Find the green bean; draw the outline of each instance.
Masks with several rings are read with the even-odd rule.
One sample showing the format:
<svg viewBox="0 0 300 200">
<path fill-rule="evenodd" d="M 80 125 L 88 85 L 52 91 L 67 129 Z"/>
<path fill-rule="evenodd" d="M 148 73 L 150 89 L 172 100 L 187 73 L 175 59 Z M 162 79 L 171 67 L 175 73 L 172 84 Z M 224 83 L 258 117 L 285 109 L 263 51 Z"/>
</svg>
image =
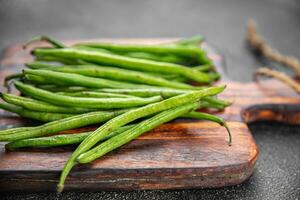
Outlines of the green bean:
<svg viewBox="0 0 300 200">
<path fill-rule="evenodd" d="M 2 99 L 8 103 L 10 103 L 21 107 L 25 109 L 29 109 L 29 110 L 42 112 L 57 113 L 74 113 L 76 114 L 81 113 L 85 113 L 89 112 L 96 111 L 96 109 L 80 108 L 76 107 L 66 107 L 53 105 L 45 102 L 25 97 L 18 96 L 10 94 L 0 93 Z"/>
<path fill-rule="evenodd" d="M 119 110 L 117 111 L 99 111 L 93 112 L 77 115 L 62 119 L 50 122 L 47 123 L 36 127 L 31 127 L 33 128 L 28 131 L 16 132 L 16 133 L 5 135 L 0 135 L 0 141 L 14 141 L 23 139 L 39 137 L 48 135 L 71 129 L 83 127 L 85 126 L 99 123 L 104 122 L 117 116 L 125 112 L 127 112 L 130 110 Z"/>
<path fill-rule="evenodd" d="M 124 53 L 120 55 L 131 57 L 133 58 L 144 59 L 156 61 L 163 62 L 171 63 L 182 64 L 189 64 L 194 60 L 190 59 L 187 59 L 173 55 L 169 54 L 163 55 L 158 55 L 142 52 L 127 52 L 129 53 Z M 193 61 L 192 63 L 194 63 Z"/>
<path fill-rule="evenodd" d="M 191 58 L 198 60 L 196 61 L 204 62 L 204 63 L 208 61 L 205 57 L 205 52 L 198 47 L 191 46 L 168 44 L 170 45 L 154 45 L 132 44 L 124 44 L 102 43 L 98 43 L 92 42 L 94 43 L 81 43 L 74 46 L 76 47 L 80 47 L 80 46 L 96 48 L 108 50 L 114 52 L 126 52 L 124 53 L 133 52 L 142 52 L 151 53 L 159 55 L 164 55 L 169 54 Z"/>
<path fill-rule="evenodd" d="M 220 117 L 212 115 L 207 113 L 199 112 L 191 112 L 184 115 L 182 116 L 184 117 L 196 119 L 199 119 L 211 121 L 215 122 L 222 126 L 226 128 L 229 138 L 229 144 L 230 146 L 232 142 L 232 138 L 230 130 L 227 125 L 225 121 L 225 120 Z"/>
<path fill-rule="evenodd" d="M 82 132 L 84 133 L 64 134 L 58 135 L 45 137 L 35 138 L 26 139 L 14 141 L 6 144 L 5 147 L 8 150 L 14 150 L 18 148 L 31 147 L 53 147 L 62 146 L 66 145 L 77 144 L 84 140 L 88 135 L 92 133 L 93 132 Z M 131 125 L 125 126 L 119 128 L 114 131 L 113 131 L 106 137 L 102 140 L 106 140 L 127 130 L 133 127 L 134 125 L 135 124 Z"/>
<path fill-rule="evenodd" d="M 34 128 L 35 127 L 15 127 L 17 128 L 13 128 L 2 130 L 0 130 L 0 135 L 5 135 L 14 134 L 19 132 L 28 131 Z"/>
<path fill-rule="evenodd" d="M 56 87 L 59 86 L 67 86 L 67 84 L 62 81 L 59 80 L 55 81 L 52 80 L 48 78 L 41 76 L 29 74 L 24 74 L 23 72 L 23 75 L 25 78 L 24 82 L 33 83 L 31 84 L 40 85 L 46 85 L 55 83 Z"/>
<path fill-rule="evenodd" d="M 156 89 L 99 89 L 96 91 L 104 92 L 122 94 L 126 94 L 141 97 L 149 97 L 159 95 L 163 97 L 163 98 L 167 98 L 186 93 L 191 92 L 188 90 L 168 89 L 166 88 L 158 88 Z M 231 104 L 230 102 L 218 99 L 211 97 L 204 97 L 203 100 L 206 101 L 216 108 L 219 109 L 223 109 Z"/>
<path fill-rule="evenodd" d="M 95 131 L 86 138 L 77 148 L 72 154 L 65 166 L 61 174 L 60 179 L 58 186 L 58 191 L 63 191 L 64 182 L 68 174 L 72 168 L 75 164 L 75 161 L 79 155 L 87 151 L 92 147 L 100 140 L 108 135 L 112 131 L 120 127 L 140 118 L 148 116 L 162 111 L 176 107 L 184 104 L 196 102 L 202 98 L 206 96 L 212 96 L 217 94 L 221 92 L 225 89 L 225 86 L 221 86 L 217 87 L 213 87 L 205 89 L 176 96 L 168 99 L 129 111 L 110 120 Z"/>
<path fill-rule="evenodd" d="M 92 88 L 148 88 L 146 87 L 151 88 L 151 86 L 128 83 L 110 80 L 106 79 L 90 77 L 81 75 L 79 74 L 68 73 L 58 72 L 46 70 L 24 70 L 24 74 L 27 75 L 41 76 L 42 77 L 51 83 L 62 83 L 65 85 L 80 86 Z"/>
<path fill-rule="evenodd" d="M 5 103 L 0 103 L 0 108 L 17 114 L 23 117 L 32 119 L 45 122 L 52 121 L 53 121 L 71 116 L 72 116 L 71 114 L 55 113 L 39 112 L 21 108 L 14 105 L 9 104 Z"/>
<path fill-rule="evenodd" d="M 105 98 L 131 98 L 136 96 L 122 94 L 110 93 L 95 92 L 91 91 L 81 91 L 79 92 L 60 92 L 56 93 L 59 94 L 67 96 L 84 97 L 88 97 Z"/>
<path fill-rule="evenodd" d="M 48 70 L 56 71 L 58 72 L 73 73 L 82 75 L 95 77 L 102 78 L 117 80 L 127 82 L 139 83 L 149 85 L 161 86 L 165 87 L 186 89 L 190 89 L 197 88 L 190 85 L 181 83 L 173 82 L 165 79 L 140 72 L 129 70 L 108 67 L 85 65 L 81 65 L 77 66 L 69 66 L 51 67 L 45 68 Z M 30 63 L 26 65 L 32 68 L 44 68 L 45 65 L 38 66 L 40 63 Z"/>
<path fill-rule="evenodd" d="M 77 92 L 86 91 L 90 91 L 90 88 L 88 88 L 77 86 L 62 86 L 58 87 L 55 85 L 48 84 L 46 85 L 36 85 L 35 87 L 46 90 L 53 92 Z"/>
<path fill-rule="evenodd" d="M 155 61 L 171 63 L 187 65 L 196 64 L 198 64 L 197 60 L 189 58 L 186 58 L 174 55 L 168 54 L 160 55 L 152 53 L 142 52 L 125 52 L 113 51 L 109 51 L 104 49 L 91 47 L 85 46 L 75 46 L 76 49 L 88 50 L 89 51 L 102 52 L 106 53 L 115 54 L 123 56 L 141 59 L 151 60 Z"/>
<path fill-rule="evenodd" d="M 41 61 L 54 62 L 68 65 L 72 65 L 81 64 L 81 61 L 76 60 L 72 59 L 63 58 L 58 56 L 36 56 L 35 59 L 35 61 Z"/>
<path fill-rule="evenodd" d="M 82 164 L 90 162 L 123 145 L 129 142 L 144 133 L 151 130 L 156 127 L 162 124 L 170 121 L 176 118 L 197 108 L 199 104 L 197 103 L 191 103 L 180 106 L 164 111 L 142 122 L 130 129 L 114 137 L 86 152 L 78 156 L 77 161 Z"/>
<path fill-rule="evenodd" d="M 15 86 L 24 94 L 31 97 L 53 104 L 63 106 L 89 108 L 101 108 L 106 109 L 121 108 L 134 107 L 144 105 L 162 100 L 163 97 L 157 96 L 146 98 L 132 97 L 134 98 L 94 98 L 78 97 L 74 97 L 66 96 L 54 93 L 44 90 L 28 85 L 22 83 L 18 81 L 15 81 Z"/>
<path fill-rule="evenodd" d="M 32 53 L 36 55 L 59 56 L 67 58 L 79 59 L 92 62 L 111 65 L 140 71 L 147 71 L 165 73 L 172 73 L 181 75 L 198 82 L 209 83 L 210 81 L 209 76 L 206 74 L 181 65 L 174 64 L 154 61 L 125 57 L 126 56 L 114 55 L 109 53 L 99 52 L 93 52 L 85 50 L 74 49 L 68 48 L 63 49 L 35 49 Z"/>
</svg>

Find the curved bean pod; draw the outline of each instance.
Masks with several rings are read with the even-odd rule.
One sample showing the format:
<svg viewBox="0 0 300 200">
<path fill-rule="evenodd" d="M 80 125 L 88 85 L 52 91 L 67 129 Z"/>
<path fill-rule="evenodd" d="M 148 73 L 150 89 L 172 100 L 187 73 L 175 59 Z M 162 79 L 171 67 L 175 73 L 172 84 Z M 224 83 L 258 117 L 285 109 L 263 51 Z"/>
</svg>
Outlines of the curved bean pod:
<svg viewBox="0 0 300 200">
<path fill-rule="evenodd" d="M 222 126 L 226 128 L 228 134 L 229 140 L 228 142 L 230 146 L 232 142 L 232 138 L 230 130 L 227 125 L 225 120 L 220 117 L 206 113 L 200 112 L 191 112 L 184 115 L 183 116 L 183 117 L 197 119 L 212 121 L 217 123 Z"/>
</svg>

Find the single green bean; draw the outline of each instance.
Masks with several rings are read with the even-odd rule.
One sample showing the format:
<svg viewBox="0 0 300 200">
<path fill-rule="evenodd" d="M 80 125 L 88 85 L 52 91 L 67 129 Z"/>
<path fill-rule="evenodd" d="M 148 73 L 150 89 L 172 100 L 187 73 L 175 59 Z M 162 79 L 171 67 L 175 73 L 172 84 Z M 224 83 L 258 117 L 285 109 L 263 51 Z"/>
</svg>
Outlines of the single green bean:
<svg viewBox="0 0 300 200">
<path fill-rule="evenodd" d="M 43 68 L 45 69 L 59 72 L 72 73 L 83 75 L 91 77 L 95 77 L 115 80 L 127 82 L 138 83 L 149 85 L 159 86 L 166 87 L 184 89 L 197 89 L 197 88 L 187 84 L 179 83 L 170 81 L 163 78 L 153 76 L 145 73 L 129 70 L 104 66 L 79 65 L 75 66 L 70 66 L 50 67 L 44 68 L 44 64 L 40 66 L 40 64 L 35 62 L 26 64 L 31 68 L 36 68 L 40 69 Z M 85 86 L 87 85 L 82 85 Z"/>
<path fill-rule="evenodd" d="M 27 131 L 18 132 L 11 134 L 4 135 L 0 135 L 0 141 L 14 141 L 23 139 L 39 137 L 48 135 L 71 129 L 83 127 L 85 126 L 99 123 L 104 122 L 117 116 L 125 112 L 128 112 L 128 110 L 120 110 L 116 111 L 99 111 L 93 112 L 77 115 L 62 119 L 54 121 L 35 127 Z"/>
<path fill-rule="evenodd" d="M 41 101 L 20 96 L 17 96 L 12 94 L 0 93 L 2 99 L 8 103 L 16 105 L 29 110 L 42 112 L 57 113 L 69 113 L 67 114 L 74 113 L 72 114 L 85 113 L 95 111 L 97 110 L 95 109 L 84 108 L 72 107 L 68 107 L 58 106 Z"/>
<path fill-rule="evenodd" d="M 14 105 L 5 103 L 0 103 L 0 108 L 17 114 L 20 116 L 44 122 L 54 121 L 60 119 L 66 118 L 70 116 L 72 116 L 72 114 L 56 113 L 41 112 L 33 111 L 26 109 L 24 109 Z"/>
<path fill-rule="evenodd" d="M 105 98 L 129 98 L 136 97 L 136 96 L 121 94 L 112 93 L 108 93 L 88 91 L 81 91 L 79 92 L 60 92 L 56 93 L 59 94 L 67 96 L 84 97 L 88 97 Z"/>
<path fill-rule="evenodd" d="M 22 93 L 34 98 L 53 104 L 63 106 L 69 106 L 87 108 L 101 108 L 106 109 L 123 108 L 134 107 L 148 104 L 160 101 L 163 97 L 157 96 L 146 98 L 141 98 L 137 97 L 131 98 L 94 98 L 78 97 L 74 97 L 66 96 L 54 93 L 44 90 L 28 85 L 22 83 L 18 81 L 14 81 L 15 85 Z"/>
<path fill-rule="evenodd" d="M 72 154 L 65 165 L 60 177 L 60 180 L 58 184 L 58 191 L 62 191 L 64 186 L 65 179 L 72 168 L 76 163 L 75 161 L 79 155 L 87 151 L 91 148 L 100 140 L 108 135 L 112 131 L 131 122 L 140 118 L 148 116 L 159 112 L 179 106 L 185 104 L 200 101 L 203 97 L 208 96 L 213 96 L 221 92 L 225 89 L 225 86 L 221 86 L 217 87 L 213 87 L 205 89 L 176 96 L 165 100 L 160 102 L 155 103 L 145 106 L 129 111 L 110 120 L 95 131 L 86 138 L 77 148 Z"/>
<path fill-rule="evenodd" d="M 167 110 L 160 113 L 151 118 L 139 123 L 139 124 L 128 130 L 114 137 L 84 153 L 80 154 L 76 160 L 80 163 L 85 164 L 83 163 L 88 163 L 125 144 L 136 138 L 142 134 L 153 129 L 154 128 L 162 124 L 170 121 L 184 114 L 196 109 L 200 105 L 197 103 L 190 103 Z"/>
<path fill-rule="evenodd" d="M 24 79 L 25 77 L 24 82 L 33 84 L 38 85 L 43 85 L 54 84 L 57 86 L 55 87 L 60 86 L 68 86 L 68 84 L 64 83 L 65 82 L 59 80 L 55 81 L 52 80 L 48 78 L 41 76 L 29 74 L 24 74 L 23 72 Z"/>
<path fill-rule="evenodd" d="M 24 70 L 24 74 L 27 75 L 32 75 L 41 77 L 45 79 L 49 82 L 52 83 L 56 84 L 56 82 L 61 83 L 65 84 L 63 85 L 80 86 L 92 88 L 151 88 L 151 86 L 122 82 L 105 79 L 85 76 L 78 74 L 70 73 L 58 72 L 46 70 Z"/>
<path fill-rule="evenodd" d="M 206 74 L 181 65 L 174 64 L 154 61 L 147 60 L 127 57 L 118 55 L 114 55 L 109 53 L 99 52 L 95 52 L 84 50 L 75 49 L 69 48 L 63 49 L 35 49 L 32 53 L 36 55 L 61 56 L 66 58 L 79 59 L 96 63 L 105 64 L 136 70 L 141 71 L 145 71 L 165 73 L 170 73 L 179 74 L 197 82 L 208 83 L 210 82 L 209 76 Z"/>
<path fill-rule="evenodd" d="M 35 61 L 41 61 L 52 62 L 59 63 L 63 64 L 70 65 L 82 64 L 81 61 L 76 60 L 72 59 L 63 58 L 58 56 L 35 56 Z"/>
<path fill-rule="evenodd" d="M 122 94 L 126 94 L 141 97 L 149 97 L 159 95 L 163 97 L 164 98 L 169 98 L 178 95 L 190 92 L 189 90 L 167 89 L 169 88 L 159 88 L 155 89 L 99 89 L 96 91 L 113 93 Z M 215 108 L 219 109 L 223 109 L 228 106 L 231 105 L 231 102 L 226 101 L 211 97 L 204 97 L 203 100 L 206 101 L 212 105 L 210 106 L 216 106 Z"/>
<path fill-rule="evenodd" d="M 15 127 L 17 128 L 13 128 L 2 130 L 0 130 L 0 135 L 5 135 L 14 134 L 19 132 L 28 131 L 34 128 L 35 127 Z"/>
<path fill-rule="evenodd" d="M 90 91 L 90 88 L 88 88 L 77 86 L 62 86 L 58 87 L 55 85 L 48 84 L 46 85 L 36 85 L 36 87 L 42 89 L 53 92 L 75 92 L 86 91 Z"/>
<path fill-rule="evenodd" d="M 228 134 L 229 140 L 229 144 L 230 146 L 232 142 L 232 138 L 230 130 L 226 123 L 226 121 L 220 117 L 206 113 L 200 112 L 191 112 L 184 115 L 182 116 L 184 117 L 196 119 L 206 120 L 215 122 L 222 126 L 226 128 Z"/>
<path fill-rule="evenodd" d="M 35 138 L 26 139 L 14 141 L 6 144 L 5 147 L 8 150 L 14 150 L 18 148 L 31 147 L 53 147 L 62 146 L 66 145 L 77 144 L 84 140 L 88 135 L 92 133 L 93 132 L 82 132 L 84 133 L 64 134 L 58 135 L 45 137 Z M 127 130 L 133 127 L 135 125 L 134 124 L 121 127 L 112 132 L 105 138 L 102 139 L 106 140 Z"/>
<path fill-rule="evenodd" d="M 108 50 L 114 52 L 126 52 L 124 53 L 133 52 L 142 52 L 151 53 L 159 55 L 164 55 L 169 54 L 191 58 L 195 59 L 200 62 L 204 63 L 208 61 L 205 56 L 205 52 L 198 47 L 194 46 L 184 45 L 176 45 L 172 44 L 166 45 L 154 45 L 132 44 L 124 44 L 102 43 L 97 43 L 93 42 L 95 43 L 81 43 L 74 46 L 77 47 L 83 46 L 86 47 L 98 48 Z"/>
</svg>

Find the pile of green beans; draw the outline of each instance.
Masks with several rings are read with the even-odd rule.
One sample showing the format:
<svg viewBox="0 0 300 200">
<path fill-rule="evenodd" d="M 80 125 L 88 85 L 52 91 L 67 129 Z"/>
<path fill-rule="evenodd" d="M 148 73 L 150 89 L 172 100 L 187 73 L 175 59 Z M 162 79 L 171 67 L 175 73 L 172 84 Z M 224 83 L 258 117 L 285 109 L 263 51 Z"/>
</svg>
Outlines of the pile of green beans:
<svg viewBox="0 0 300 200">
<path fill-rule="evenodd" d="M 20 73 L 10 75 L 6 77 L 4 85 L 10 92 L 10 87 L 15 86 L 21 95 L 12 94 L 8 92 L 1 92 L 0 109 L 14 113 L 22 117 L 40 121 L 41 125 L 0 130 L 0 142 L 7 142 L 5 148 L 11 151 L 21 148 L 45 148 L 72 145 L 77 146 L 64 167 L 59 180 L 58 191 L 62 191 L 68 174 L 76 163 L 88 163 L 125 144 L 160 125 L 177 118 L 190 118 L 198 120 L 206 120 L 217 123 L 225 128 L 229 136 L 229 145 L 232 140 L 230 131 L 224 119 L 206 112 L 195 111 L 198 109 L 213 110 L 223 110 L 232 103 L 217 97 L 224 90 L 226 86 L 211 86 L 220 76 L 215 69 L 212 61 L 201 47 L 204 37 L 197 36 L 164 44 L 149 45 L 101 43 L 97 42 L 79 43 L 69 47 L 58 41 L 46 36 L 35 37 L 23 46 L 27 47 L 37 41 L 45 41 L 53 46 L 45 48 L 37 47 L 31 51 L 35 57 L 35 61 L 25 64 L 27 68 Z M 74 129 L 97 124 L 98 128 L 93 131 L 74 133 Z M 72 132 L 61 134 L 65 131 Z"/>
</svg>

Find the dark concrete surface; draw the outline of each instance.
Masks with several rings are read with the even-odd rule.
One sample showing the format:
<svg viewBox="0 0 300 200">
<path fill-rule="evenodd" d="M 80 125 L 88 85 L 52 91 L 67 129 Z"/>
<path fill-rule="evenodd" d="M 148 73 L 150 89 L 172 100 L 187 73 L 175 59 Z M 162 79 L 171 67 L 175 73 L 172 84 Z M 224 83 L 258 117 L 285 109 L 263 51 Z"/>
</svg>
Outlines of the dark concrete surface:
<svg viewBox="0 0 300 200">
<path fill-rule="evenodd" d="M 240 81 L 251 81 L 251 76 L 256 67 L 262 65 L 245 47 L 244 39 L 245 27 L 248 18 L 253 18 L 257 21 L 260 30 L 268 40 L 271 45 L 284 53 L 300 57 L 300 0 L 290 0 L 192 0 L 179 1 L 171 0 L 150 0 L 146 1 L 136 0 L 121 0 L 115 1 L 95 0 L 91 1 L 67 0 L 0 0 L 0 48 L 18 42 L 22 42 L 35 35 L 44 34 L 52 36 L 62 40 L 67 39 L 110 37 L 174 37 L 189 36 L 197 34 L 202 34 L 226 56 L 229 78 Z M 54 193 L 0 194 L 0 199 L 141 199 L 276 199 L 300 199 L 300 127 L 268 122 L 250 124 L 249 126 L 260 148 L 260 156 L 253 176 L 243 184 L 236 186 L 217 189 L 162 191 L 142 191 L 122 192 L 118 191 L 110 192 L 101 191 L 97 192 L 67 192 L 58 197 Z"/>
</svg>

